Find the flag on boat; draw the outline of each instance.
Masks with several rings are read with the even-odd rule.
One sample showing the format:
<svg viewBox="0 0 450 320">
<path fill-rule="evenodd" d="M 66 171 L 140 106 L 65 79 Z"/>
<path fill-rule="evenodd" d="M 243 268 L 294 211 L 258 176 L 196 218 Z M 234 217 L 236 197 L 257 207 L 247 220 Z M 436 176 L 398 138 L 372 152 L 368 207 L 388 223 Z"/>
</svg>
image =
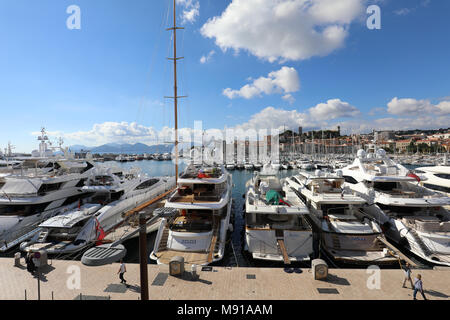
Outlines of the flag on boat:
<svg viewBox="0 0 450 320">
<path fill-rule="evenodd" d="M 96 245 L 100 245 L 102 244 L 102 240 L 105 238 L 106 234 L 100 224 L 97 218 L 95 218 L 95 226 L 96 234 L 98 234 L 97 241 L 96 240 Z"/>
<path fill-rule="evenodd" d="M 408 171 L 410 172 L 406 175 L 409 177 L 411 177 L 415 179 L 419 182 L 421 181 L 420 177 L 415 174 L 411 171 Z"/>
</svg>

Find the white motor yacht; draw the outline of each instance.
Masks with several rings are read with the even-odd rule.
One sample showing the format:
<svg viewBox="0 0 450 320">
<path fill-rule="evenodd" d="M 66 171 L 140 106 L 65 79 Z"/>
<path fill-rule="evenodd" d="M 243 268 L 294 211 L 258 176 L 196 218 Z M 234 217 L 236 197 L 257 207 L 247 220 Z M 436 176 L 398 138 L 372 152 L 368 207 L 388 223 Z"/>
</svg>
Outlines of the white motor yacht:
<svg viewBox="0 0 450 320">
<path fill-rule="evenodd" d="M 228 231 L 232 228 L 230 222 L 232 198 L 231 194 L 232 188 L 232 176 L 221 166 L 195 165 L 191 163 L 179 177 L 176 191 L 166 201 L 165 208 L 172 210 L 172 215 L 162 219 L 155 241 L 154 249 L 150 256 L 151 259 L 156 260 L 158 264 L 168 264 L 173 257 L 182 255 L 186 264 L 206 265 L 223 259 Z"/>
<path fill-rule="evenodd" d="M 35 169 L 20 170 L 19 172 L 5 176 L 0 183 L 0 251 L 6 251 L 23 241 L 34 235 L 37 224 L 51 217 L 76 207 L 79 200 L 91 196 L 90 192 L 79 191 L 95 168 L 95 164 L 91 161 L 59 160 L 49 161 L 44 168 L 37 168 L 39 160 L 35 160 L 36 164 Z"/>
<path fill-rule="evenodd" d="M 281 169 L 281 165 L 279 159 L 273 159 L 271 162 L 271 167 L 275 170 L 279 170 Z"/>
<path fill-rule="evenodd" d="M 429 189 L 443 193 L 450 197 L 450 166 L 432 166 L 428 167 L 420 167 L 414 170 L 416 173 L 426 178 L 426 180 L 420 182 L 420 184 Z"/>
<path fill-rule="evenodd" d="M 286 179 L 287 183 L 296 191 L 298 196 L 306 203 L 311 213 L 307 216 L 316 231 L 320 234 L 321 248 L 336 261 L 351 264 L 392 264 L 398 262 L 398 257 L 390 254 L 384 243 L 385 239 L 381 229 L 377 222 L 367 212 L 366 200 L 343 188 L 344 178 L 336 174 L 317 170 L 313 173 L 302 171 L 297 175 Z M 384 241 L 379 240 L 381 236 Z"/>
<path fill-rule="evenodd" d="M 253 170 L 254 168 L 253 164 L 248 161 L 246 161 L 244 165 L 244 168 L 247 170 Z"/>
<path fill-rule="evenodd" d="M 363 150 L 359 150 L 356 158 L 352 164 L 342 169 L 347 186 L 372 205 L 379 207 L 382 211 L 373 211 L 372 215 L 384 230 L 388 239 L 402 245 L 412 253 L 429 262 L 441 265 L 450 265 L 450 212 L 444 207 L 450 205 L 450 198 L 444 194 L 433 191 L 419 185 L 420 178 L 401 165 L 388 158 L 384 150 L 371 148 L 368 154 Z"/>
<path fill-rule="evenodd" d="M 226 169 L 229 170 L 234 170 L 236 165 L 235 164 L 234 160 L 233 162 L 227 162 L 226 165 Z"/>
<path fill-rule="evenodd" d="M 286 264 L 296 261 L 308 261 L 313 253 L 313 238 L 311 226 L 305 217 L 309 212 L 306 206 L 297 196 L 285 181 L 278 178 L 277 171 L 269 164 L 264 166 L 261 172 L 255 172 L 253 178 L 246 183 L 247 190 L 245 196 L 245 250 L 249 252 L 254 259 L 274 261 L 282 261 Z"/>
<path fill-rule="evenodd" d="M 128 219 L 127 212 L 175 187 L 175 177 L 152 177 L 140 174 L 134 170 L 123 172 L 119 169 L 105 169 L 99 170 L 92 175 L 86 185 L 80 188 L 80 191 L 94 193 L 87 203 L 78 208 L 60 215 L 50 218 L 39 225 L 39 230 L 30 241 L 21 243 L 20 249 L 29 253 L 45 249 L 51 255 L 71 254 L 87 248 L 102 240 L 106 235 Z"/>
</svg>

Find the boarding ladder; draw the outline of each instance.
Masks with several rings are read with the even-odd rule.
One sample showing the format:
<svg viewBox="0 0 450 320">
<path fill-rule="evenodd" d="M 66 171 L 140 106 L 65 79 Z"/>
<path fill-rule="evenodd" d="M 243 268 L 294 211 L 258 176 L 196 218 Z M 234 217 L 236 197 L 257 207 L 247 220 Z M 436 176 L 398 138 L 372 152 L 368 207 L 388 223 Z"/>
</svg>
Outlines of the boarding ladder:
<svg viewBox="0 0 450 320">
<path fill-rule="evenodd" d="M 158 252 L 163 251 L 167 249 L 167 244 L 169 233 L 169 229 L 167 225 L 164 227 L 160 242 L 159 241 Z"/>
<path fill-rule="evenodd" d="M 219 234 L 220 219 L 214 215 L 213 216 L 213 235 L 209 249 L 208 258 L 208 263 L 211 263 L 213 260 L 213 256 L 216 249 L 216 245 Z"/>
<path fill-rule="evenodd" d="M 44 230 L 40 232 L 38 237 L 37 242 L 41 243 L 45 242 L 46 239 L 49 233 L 49 230 L 48 229 L 44 229 Z"/>
</svg>

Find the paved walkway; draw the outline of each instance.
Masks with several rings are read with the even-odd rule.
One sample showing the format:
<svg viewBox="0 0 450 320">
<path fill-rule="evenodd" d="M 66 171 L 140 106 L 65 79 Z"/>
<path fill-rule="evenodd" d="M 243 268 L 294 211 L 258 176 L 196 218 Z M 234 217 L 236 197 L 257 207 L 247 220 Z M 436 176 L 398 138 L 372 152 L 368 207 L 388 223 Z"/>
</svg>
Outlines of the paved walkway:
<svg viewBox="0 0 450 320">
<path fill-rule="evenodd" d="M 412 290 L 402 288 L 403 270 L 380 270 L 380 289 L 368 289 L 367 282 L 375 284 L 372 274 L 365 269 L 330 269 L 328 281 L 314 280 L 310 269 L 301 269 L 301 273 L 287 273 L 281 268 L 249 268 L 213 267 L 213 271 L 199 271 L 199 280 L 193 281 L 187 272 L 183 278 L 168 276 L 168 266 L 148 265 L 148 274 L 150 299 L 169 300 L 210 299 L 231 300 L 313 300 L 317 299 L 408 300 L 412 299 Z M 138 300 L 140 296 L 139 264 L 127 264 L 127 272 L 125 278 L 129 284 L 128 288 L 120 283 L 117 273 L 120 265 L 114 264 L 98 267 L 83 266 L 80 261 L 60 261 L 54 260 L 50 266 L 44 268 L 40 285 L 41 299 L 50 300 L 52 296 L 55 300 L 79 298 L 81 292 L 83 299 L 93 298 Z M 0 258 L 0 300 L 10 299 L 23 300 L 26 292 L 27 299 L 37 300 L 38 279 L 27 273 L 23 258 L 21 267 L 15 267 L 13 258 Z M 426 294 L 430 300 L 450 298 L 450 268 L 443 268 L 438 270 L 413 270 L 413 276 L 421 272 Z M 422 299 L 419 293 L 418 299 Z"/>
</svg>

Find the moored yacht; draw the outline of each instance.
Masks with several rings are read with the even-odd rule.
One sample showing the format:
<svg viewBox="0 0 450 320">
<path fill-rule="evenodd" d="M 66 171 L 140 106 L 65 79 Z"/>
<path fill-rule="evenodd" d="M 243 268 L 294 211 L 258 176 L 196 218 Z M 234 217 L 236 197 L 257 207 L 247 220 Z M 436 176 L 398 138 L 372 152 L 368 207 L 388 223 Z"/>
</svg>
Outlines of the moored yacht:
<svg viewBox="0 0 450 320">
<path fill-rule="evenodd" d="M 275 170 L 280 170 L 281 166 L 279 159 L 273 159 L 271 162 L 271 167 Z"/>
<path fill-rule="evenodd" d="M 346 184 L 349 188 L 368 201 L 369 205 L 378 206 L 382 211 L 371 214 L 384 230 L 386 236 L 392 241 L 401 244 L 412 253 L 429 262 L 442 265 L 450 265 L 450 212 L 444 207 L 450 205 L 450 197 L 430 190 L 419 185 L 420 178 L 401 165 L 388 158 L 384 150 L 371 148 L 368 154 L 363 150 L 359 150 L 356 158 L 352 164 L 342 169 Z"/>
<path fill-rule="evenodd" d="M 165 208 L 172 213 L 169 217 L 163 218 L 156 237 L 154 248 L 150 256 L 151 259 L 156 260 L 158 264 L 168 264 L 174 256 L 183 256 L 186 264 L 206 265 L 223 259 L 228 230 L 230 230 L 232 176 L 221 166 L 215 165 L 211 166 L 197 165 L 191 163 L 179 177 L 176 190 L 165 203 Z"/>
<path fill-rule="evenodd" d="M 384 243 L 379 238 L 384 236 L 380 227 L 367 211 L 376 209 L 366 206 L 366 200 L 344 189 L 344 178 L 338 174 L 317 170 L 313 173 L 302 171 L 299 174 L 286 179 L 287 183 L 295 190 L 297 194 L 308 206 L 310 213 L 307 217 L 320 236 L 321 248 L 336 261 L 351 264 L 390 264 L 398 262 L 398 257 L 390 254 Z"/>
<path fill-rule="evenodd" d="M 233 161 L 231 162 L 227 162 L 226 165 L 226 169 L 229 170 L 234 170 L 235 168 L 235 162 Z"/>
<path fill-rule="evenodd" d="M 34 170 L 28 169 L 16 174 L 5 176 L 0 183 L 0 251 L 6 251 L 33 235 L 37 224 L 53 216 L 76 207 L 79 200 L 90 196 L 91 192 L 80 192 L 79 190 L 84 184 L 95 167 L 95 163 L 88 161 L 82 161 L 56 160 L 48 163 L 46 167 L 37 169 L 37 162 Z"/>
<path fill-rule="evenodd" d="M 89 247 L 102 240 L 106 235 L 128 219 L 126 213 L 132 209 L 162 194 L 175 186 L 175 177 L 152 177 L 140 174 L 134 170 L 123 172 L 119 169 L 103 168 L 103 170 L 97 170 L 80 190 L 94 195 L 90 198 L 86 199 L 86 203 L 77 208 L 46 220 L 38 226 L 38 232 L 27 242 L 23 242 L 20 247 L 22 251 L 33 252 L 45 249 L 48 254 L 54 255 L 75 253 Z"/>
<path fill-rule="evenodd" d="M 421 175 L 427 179 L 419 183 L 427 188 L 446 194 L 448 196 L 450 196 L 450 166 L 432 166 L 428 167 L 420 167 L 414 170 L 415 172 Z"/>
<path fill-rule="evenodd" d="M 253 164 L 249 161 L 246 161 L 244 165 L 245 169 L 248 170 L 253 170 L 254 168 Z"/>
<path fill-rule="evenodd" d="M 278 178 L 277 171 L 268 164 L 264 166 L 261 172 L 255 172 L 253 178 L 246 183 L 247 190 L 245 196 L 245 250 L 249 252 L 254 259 L 274 261 L 282 261 L 286 264 L 296 261 L 309 261 L 313 252 L 313 238 L 311 226 L 305 217 L 309 212 L 306 206 L 297 196 L 285 181 Z"/>
</svg>

